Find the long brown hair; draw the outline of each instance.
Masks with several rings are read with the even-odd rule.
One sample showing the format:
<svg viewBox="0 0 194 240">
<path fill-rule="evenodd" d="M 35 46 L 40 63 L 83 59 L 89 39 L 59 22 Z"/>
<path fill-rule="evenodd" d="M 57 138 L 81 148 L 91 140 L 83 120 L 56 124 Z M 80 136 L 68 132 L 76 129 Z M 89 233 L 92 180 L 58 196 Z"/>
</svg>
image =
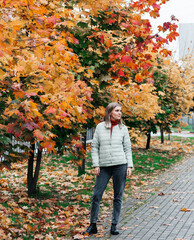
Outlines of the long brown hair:
<svg viewBox="0 0 194 240">
<path fill-rule="evenodd" d="M 114 111 L 112 110 L 119 106 L 119 107 L 123 107 L 118 103 L 116 102 L 112 102 L 110 103 L 109 103 L 105 110 L 105 115 L 104 120 L 106 124 L 106 126 L 110 126 L 111 124 L 110 116 L 112 111 Z M 121 118 L 119 121 L 119 126 L 121 126 L 123 124 Z"/>
</svg>

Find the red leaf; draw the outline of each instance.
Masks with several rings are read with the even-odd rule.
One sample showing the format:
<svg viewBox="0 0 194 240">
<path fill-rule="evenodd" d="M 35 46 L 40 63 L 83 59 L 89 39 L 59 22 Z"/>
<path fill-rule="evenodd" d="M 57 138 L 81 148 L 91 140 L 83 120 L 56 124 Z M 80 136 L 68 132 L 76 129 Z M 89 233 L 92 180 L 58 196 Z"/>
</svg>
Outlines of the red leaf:
<svg viewBox="0 0 194 240">
<path fill-rule="evenodd" d="M 74 44 L 79 44 L 79 40 L 75 38 L 73 40 Z"/>
<path fill-rule="evenodd" d="M 114 24 L 116 20 L 114 19 L 110 19 L 108 20 L 109 24 Z"/>
<path fill-rule="evenodd" d="M 104 41 L 104 36 L 102 34 L 100 37 L 100 41 L 103 45 Z"/>
<path fill-rule="evenodd" d="M 119 75 L 123 77 L 125 76 L 124 72 L 121 70 L 119 70 L 118 72 L 118 76 Z"/>
<path fill-rule="evenodd" d="M 34 130 L 34 136 L 40 141 L 42 141 L 44 137 L 42 133 L 39 129 L 35 129 L 37 130 Z"/>
<path fill-rule="evenodd" d="M 154 10 L 160 10 L 160 5 L 159 5 L 155 3 L 151 6 L 153 6 Z"/>
<path fill-rule="evenodd" d="M 171 43 L 172 41 L 177 39 L 175 38 L 179 36 L 180 35 L 176 32 L 174 32 L 170 33 L 167 37 L 167 40 L 168 38 Z"/>
<path fill-rule="evenodd" d="M 136 74 L 135 78 L 135 82 L 136 81 L 140 83 L 143 79 L 142 75 L 140 74 Z"/>
<path fill-rule="evenodd" d="M 45 111 L 46 116 L 47 115 L 50 114 L 54 114 L 56 111 L 56 109 L 51 107 L 48 107 Z"/>
<path fill-rule="evenodd" d="M 33 122 L 28 122 L 26 123 L 21 127 L 29 129 L 31 131 L 38 126 Z"/>
<path fill-rule="evenodd" d="M 165 22 L 163 25 L 163 29 L 167 30 L 167 28 L 168 30 L 171 24 L 170 22 Z"/>
<path fill-rule="evenodd" d="M 47 18 L 47 22 L 50 23 L 56 24 L 57 21 L 60 21 L 60 19 L 55 16 L 52 16 Z"/>
<path fill-rule="evenodd" d="M 121 62 L 126 63 L 128 63 L 132 61 L 132 58 L 126 55 L 121 57 Z"/>
</svg>

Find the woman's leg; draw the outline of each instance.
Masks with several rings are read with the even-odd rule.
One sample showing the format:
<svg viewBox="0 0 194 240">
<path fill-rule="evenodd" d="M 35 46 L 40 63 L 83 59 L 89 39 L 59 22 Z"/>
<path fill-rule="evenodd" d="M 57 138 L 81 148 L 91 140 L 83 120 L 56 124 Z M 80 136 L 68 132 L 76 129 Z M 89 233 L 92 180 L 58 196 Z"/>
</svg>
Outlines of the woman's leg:
<svg viewBox="0 0 194 240">
<path fill-rule="evenodd" d="M 99 176 L 96 177 L 96 182 L 94 188 L 94 193 L 92 198 L 91 209 L 90 221 L 91 223 L 95 223 L 97 222 L 99 210 L 101 198 L 111 176 L 112 171 L 112 167 L 101 167 Z"/>
<path fill-rule="evenodd" d="M 126 181 L 127 165 L 128 164 L 124 164 L 122 165 L 114 166 L 112 176 L 113 174 L 113 180 L 114 196 L 113 207 L 112 224 L 116 225 L 117 224 L 118 224 L 119 219 L 121 210 L 122 202 L 123 195 Z"/>
</svg>

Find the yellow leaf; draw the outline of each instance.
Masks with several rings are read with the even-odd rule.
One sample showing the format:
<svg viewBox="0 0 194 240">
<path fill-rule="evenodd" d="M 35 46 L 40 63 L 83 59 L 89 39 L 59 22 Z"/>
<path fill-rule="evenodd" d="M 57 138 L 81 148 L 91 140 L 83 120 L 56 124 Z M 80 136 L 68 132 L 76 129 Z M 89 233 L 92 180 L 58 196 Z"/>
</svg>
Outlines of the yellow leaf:
<svg viewBox="0 0 194 240">
<path fill-rule="evenodd" d="M 7 239 L 7 235 L 3 229 L 0 229 L 0 235 L 2 240 L 6 239 L 5 240 Z"/>
<path fill-rule="evenodd" d="M 7 73 L 5 72 L 4 72 L 0 67 L 0 75 L 3 75 Z"/>
<path fill-rule="evenodd" d="M 74 108 L 76 115 L 78 115 L 82 113 L 82 107 L 76 106 Z"/>
<path fill-rule="evenodd" d="M 8 218 L 0 213 L 0 225 L 8 226 L 11 225 L 11 220 L 12 219 Z"/>
<path fill-rule="evenodd" d="M 78 73 L 83 72 L 84 72 L 85 68 L 83 67 L 81 67 L 78 69 L 77 70 Z"/>
<path fill-rule="evenodd" d="M 25 95 L 26 94 L 20 91 L 14 91 L 13 93 L 15 96 L 15 98 L 23 98 Z"/>
<path fill-rule="evenodd" d="M 80 201 L 81 199 L 82 201 L 82 197 L 79 195 L 77 195 L 76 199 Z"/>
<path fill-rule="evenodd" d="M 13 212 L 19 215 L 20 214 L 21 214 L 25 211 L 23 209 L 19 208 L 14 208 Z"/>
<path fill-rule="evenodd" d="M 8 201 L 7 203 L 9 207 L 12 207 L 17 208 L 18 206 L 18 204 L 13 201 Z"/>
<path fill-rule="evenodd" d="M 165 94 L 164 92 L 160 91 L 157 93 L 162 96 L 166 95 Z"/>
</svg>

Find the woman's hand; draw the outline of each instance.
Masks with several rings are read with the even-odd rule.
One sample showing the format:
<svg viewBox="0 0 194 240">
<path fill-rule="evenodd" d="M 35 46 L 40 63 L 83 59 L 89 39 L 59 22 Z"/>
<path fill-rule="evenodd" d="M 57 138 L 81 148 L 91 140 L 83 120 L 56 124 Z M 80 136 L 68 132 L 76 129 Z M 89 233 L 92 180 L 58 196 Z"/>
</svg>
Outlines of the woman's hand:
<svg viewBox="0 0 194 240">
<path fill-rule="evenodd" d="M 127 169 L 127 176 L 129 177 L 132 173 L 132 169 L 133 168 L 129 167 Z"/>
<path fill-rule="evenodd" d="M 95 167 L 94 170 L 94 174 L 97 176 L 99 176 L 100 172 L 100 167 Z"/>
</svg>

